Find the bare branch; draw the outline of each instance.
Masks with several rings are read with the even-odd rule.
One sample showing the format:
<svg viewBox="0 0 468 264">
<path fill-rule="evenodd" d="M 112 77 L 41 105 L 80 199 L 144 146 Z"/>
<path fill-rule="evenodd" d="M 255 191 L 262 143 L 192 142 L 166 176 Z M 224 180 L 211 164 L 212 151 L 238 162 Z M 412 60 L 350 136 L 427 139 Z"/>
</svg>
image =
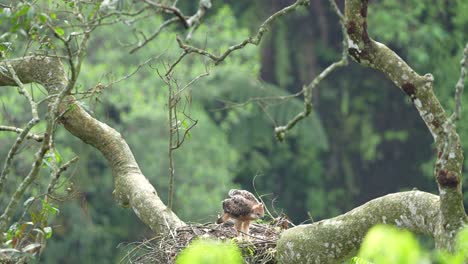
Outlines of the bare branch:
<svg viewBox="0 0 468 264">
<path fill-rule="evenodd" d="M 205 14 L 207 10 L 211 8 L 212 4 L 211 5 L 211 0 L 200 0 L 199 2 L 199 6 L 197 11 L 194 15 L 187 19 L 187 24 L 190 25 L 188 26 L 193 28 L 196 27 L 198 25 Z"/>
<path fill-rule="evenodd" d="M 37 78 L 37 82 L 45 85 L 49 92 L 58 94 L 57 98 L 49 103 L 49 113 L 46 118 L 47 123 L 43 141 L 38 151 L 36 152 L 32 167 L 28 174 L 16 189 L 4 211 L 0 217 L 0 230 L 5 230 L 13 217 L 18 206 L 20 200 L 33 181 L 37 178 L 45 155 L 52 147 L 54 129 L 57 121 L 56 116 L 56 110 L 63 99 L 66 93 L 68 93 L 69 83 L 66 82 L 64 72 L 62 66 L 59 60 L 55 61 L 57 65 L 52 64 L 46 68 L 36 68 L 28 64 L 40 63 L 51 64 L 52 58 L 36 57 L 27 57 L 22 60 L 12 60 L 4 62 L 7 67 L 11 68 L 10 72 L 22 74 L 17 76 L 17 80 L 25 80 L 30 81 L 31 76 Z M 22 132 L 23 138 L 27 135 L 29 131 L 40 119 L 33 118 Z M 0 78 L 0 85 L 11 85 L 11 78 Z M 30 72 L 21 67 L 26 65 L 27 69 L 33 69 L 33 72 Z M 22 86 L 23 83 L 13 82 L 18 86 Z M 57 70 L 54 74 L 50 74 L 52 70 Z M 8 158 L 13 156 L 9 154 Z"/>
<path fill-rule="evenodd" d="M 8 175 L 13 159 L 27 135 L 28 135 L 30 130 L 39 122 L 39 119 L 35 119 L 33 118 L 32 120 L 28 122 L 24 129 L 22 131 L 18 136 L 15 142 L 9 151 L 5 161 L 4 166 L 0 175 L 0 192 L 1 194 L 6 179 Z"/>
<path fill-rule="evenodd" d="M 284 126 L 280 126 L 275 128 L 275 135 L 279 141 L 283 141 L 285 136 L 287 132 L 293 128 L 298 122 L 310 115 L 312 108 L 312 92 L 315 87 L 319 85 L 321 81 L 329 75 L 333 71 L 348 64 L 348 54 L 347 56 L 348 45 L 346 40 L 347 36 L 342 13 L 337 6 L 334 0 L 329 0 L 336 13 L 340 19 L 340 25 L 341 25 L 343 41 L 342 46 L 342 55 L 339 61 L 335 62 L 330 65 L 319 74 L 309 85 L 305 86 L 302 90 L 304 94 L 304 110 L 299 113 Z"/>
<path fill-rule="evenodd" d="M 18 134 L 20 134 L 25 130 L 20 128 L 10 126 L 6 126 L 0 125 L 0 131 L 5 131 L 14 132 Z M 28 133 L 26 136 L 26 139 L 32 139 L 38 142 L 42 142 L 44 137 L 42 136 L 44 135 L 37 135 L 32 133 Z"/>
<path fill-rule="evenodd" d="M 301 6 L 305 6 L 309 4 L 309 0 L 298 0 L 291 5 L 286 7 L 275 13 L 265 20 L 259 28 L 256 34 L 246 39 L 240 43 L 232 46 L 228 48 L 225 52 L 218 56 L 211 53 L 206 50 L 202 49 L 189 45 L 185 43 L 177 36 L 177 41 L 180 47 L 188 53 L 196 53 L 207 57 L 214 61 L 215 65 L 221 63 L 231 53 L 236 50 L 244 48 L 247 44 L 251 44 L 257 46 L 260 42 L 264 35 L 270 28 L 272 23 L 279 18 L 293 11 L 297 8 Z"/>
<path fill-rule="evenodd" d="M 6 65 L 10 73 L 18 88 L 18 92 L 22 95 L 26 97 L 31 107 L 32 117 L 34 119 L 40 120 L 39 119 L 38 112 L 36 103 L 31 96 L 27 91 L 24 86 L 20 79 L 18 77 L 15 71 L 9 62 L 7 62 Z"/>
<path fill-rule="evenodd" d="M 137 51 L 141 48 L 148 44 L 151 41 L 159 35 L 163 28 L 164 28 L 177 21 L 179 19 L 177 18 L 173 18 L 171 19 L 170 19 L 161 24 L 158 28 L 149 38 L 145 38 L 145 40 L 141 43 L 139 44 L 131 50 L 130 51 L 129 53 L 131 54 Z"/>
<path fill-rule="evenodd" d="M 254 97 L 248 98 L 246 101 L 242 102 L 236 102 L 225 100 L 219 100 L 222 102 L 228 105 L 226 106 L 225 106 L 213 109 L 211 110 L 216 111 L 228 109 L 234 107 L 242 107 L 246 105 L 254 102 L 258 104 L 263 103 L 267 101 L 280 101 L 276 104 L 281 104 L 284 102 L 282 101 L 290 100 L 304 93 L 304 89 L 293 94 L 286 95 L 280 96 L 274 96 Z"/>
<path fill-rule="evenodd" d="M 190 26 L 185 18 L 185 17 L 179 9 L 173 6 L 166 6 L 159 3 L 156 3 L 150 0 L 144 0 L 144 2 L 154 7 L 159 8 L 175 15 L 185 28 L 189 28 Z"/>
<path fill-rule="evenodd" d="M 454 120 L 459 120 L 461 116 L 462 98 L 462 96 L 464 88 L 465 79 L 468 69 L 468 43 L 467 43 L 464 50 L 464 54 L 460 63 L 461 64 L 460 75 L 459 79 L 456 84 L 455 89 L 456 90 L 455 95 L 455 111 L 452 118 Z"/>
<path fill-rule="evenodd" d="M 192 16 L 186 19 L 180 10 L 175 7 L 176 2 L 171 6 L 167 6 L 154 2 L 150 0 L 143 0 L 148 4 L 154 7 L 160 8 L 169 12 L 177 16 L 168 20 L 167 20 L 161 24 L 158 28 L 149 38 L 145 38 L 145 40 L 130 51 L 130 53 L 134 53 L 146 45 L 155 38 L 159 35 L 162 29 L 177 21 L 179 21 L 183 24 L 186 29 L 191 28 L 188 36 L 190 36 L 197 27 L 200 21 L 205 14 L 208 9 L 211 8 L 211 0 L 199 0 L 199 7 L 196 13 Z"/>
<path fill-rule="evenodd" d="M 77 157 L 75 157 L 61 166 L 56 170 L 52 173 L 50 182 L 47 189 L 47 193 L 50 194 L 52 193 L 53 189 L 57 183 L 57 182 L 60 177 L 61 173 L 68 169 L 71 165 L 79 160 L 79 157 L 75 156 Z"/>
<path fill-rule="evenodd" d="M 199 75 L 194 78 L 181 89 L 178 91 L 177 91 L 176 95 L 178 95 L 184 91 L 186 89 L 192 85 L 200 79 L 204 77 L 209 75 L 209 72 L 204 72 L 206 73 L 203 73 Z"/>
<path fill-rule="evenodd" d="M 181 62 L 184 57 L 188 54 L 189 54 L 188 52 L 184 50 L 181 54 L 176 60 L 173 64 L 172 63 L 165 75 L 166 77 L 170 76 L 174 69 L 177 65 L 177 64 Z M 178 39 L 179 39 L 178 35 L 177 38 Z"/>
<path fill-rule="evenodd" d="M 24 129 L 20 132 L 15 142 L 9 151 L 6 159 L 4 165 L 3 169 L 0 175 L 0 192 L 2 191 L 4 184 L 9 172 L 12 161 L 23 141 L 28 136 L 29 132 L 40 120 L 38 116 L 37 105 L 29 93 L 28 93 L 23 84 L 17 75 L 16 72 L 8 60 L 5 64 L 11 76 L 7 76 L 5 77 L 13 79 L 18 88 L 20 94 L 26 97 L 31 107 L 32 118 L 27 124 Z"/>
</svg>

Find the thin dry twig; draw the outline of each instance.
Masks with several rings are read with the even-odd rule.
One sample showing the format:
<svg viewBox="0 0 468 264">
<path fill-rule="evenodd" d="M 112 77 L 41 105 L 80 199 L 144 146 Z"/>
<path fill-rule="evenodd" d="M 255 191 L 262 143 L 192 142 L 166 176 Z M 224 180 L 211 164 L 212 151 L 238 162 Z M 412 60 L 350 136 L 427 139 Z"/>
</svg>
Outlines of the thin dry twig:
<svg viewBox="0 0 468 264">
<path fill-rule="evenodd" d="M 14 132 L 18 134 L 20 134 L 25 130 L 20 128 L 10 126 L 6 126 L 0 125 L 0 131 L 5 131 Z M 26 135 L 26 139 L 32 139 L 38 142 L 42 142 L 42 141 L 44 137 L 43 135 L 39 135 L 31 133 L 29 133 Z"/>
<path fill-rule="evenodd" d="M 305 6 L 309 4 L 309 0 L 298 0 L 291 5 L 284 8 L 277 12 L 272 15 L 262 23 L 255 35 L 251 36 L 239 43 L 230 47 L 224 52 L 218 56 L 211 53 L 204 49 L 198 48 L 187 44 L 183 42 L 178 35 L 176 39 L 178 43 L 180 48 L 181 48 L 188 53 L 196 53 L 207 57 L 214 61 L 215 65 L 220 63 L 225 60 L 226 57 L 230 55 L 233 51 L 241 49 L 250 44 L 257 46 L 262 39 L 264 34 L 269 30 L 273 22 L 279 18 L 293 11 L 297 8 L 301 6 Z"/>
<path fill-rule="evenodd" d="M 76 156 L 69 161 L 64 164 L 54 171 L 51 176 L 51 180 L 48 186 L 47 191 L 48 194 L 52 193 L 52 192 L 56 185 L 59 179 L 61 174 L 68 169 L 71 165 L 79 160 L 79 158 L 80 157 Z"/>
<path fill-rule="evenodd" d="M 218 111 L 232 108 L 237 107 L 242 107 L 251 103 L 264 103 L 267 101 L 278 101 L 277 105 L 282 104 L 286 101 L 294 98 L 304 93 L 304 90 L 299 91 L 299 92 L 292 94 L 280 96 L 274 96 L 254 97 L 250 98 L 243 102 L 235 102 L 227 100 L 219 100 L 222 102 L 227 105 L 221 107 L 209 109 L 212 111 Z M 274 103 L 270 103 L 271 106 Z"/>
<path fill-rule="evenodd" d="M 468 69 L 468 43 L 467 43 L 464 49 L 464 54 L 460 63 L 461 67 L 460 71 L 460 75 L 459 79 L 456 84 L 455 89 L 455 111 L 451 119 L 455 121 L 460 119 L 461 115 L 462 103 L 462 96 L 464 89 L 464 84 Z"/>
<path fill-rule="evenodd" d="M 183 51 L 176 60 L 169 68 L 169 70 L 165 73 L 166 77 L 170 76 L 172 73 L 174 69 L 177 65 L 178 64 L 179 64 L 186 55 L 190 53 L 187 53 L 189 52 Z"/>
<path fill-rule="evenodd" d="M 37 119 L 31 119 L 26 125 L 18 136 L 15 142 L 10 149 L 7 156 L 5 161 L 4 166 L 0 175 L 0 193 L 1 193 L 9 173 L 12 162 L 20 147 L 26 137 L 29 133 L 29 131 L 40 121 Z"/>
<path fill-rule="evenodd" d="M 177 20 L 179 20 L 185 28 L 189 28 L 190 26 L 187 21 L 185 17 L 181 11 L 177 8 L 174 6 L 169 6 L 163 5 L 159 3 L 154 2 L 150 0 L 145 0 L 143 1 L 153 7 L 159 8 L 169 13 L 171 13 L 176 16 Z"/>
<path fill-rule="evenodd" d="M 178 18 L 172 18 L 168 20 L 167 20 L 161 24 L 158 28 L 149 38 L 145 38 L 145 40 L 137 45 L 137 46 L 130 50 L 130 54 L 134 53 L 146 45 L 160 34 L 162 30 L 163 29 L 168 26 L 177 21 L 178 21 Z"/>
<path fill-rule="evenodd" d="M 8 176 L 13 159 L 19 149 L 25 138 L 29 135 L 29 131 L 40 121 L 38 114 L 37 105 L 30 94 L 28 93 L 23 84 L 20 80 L 15 71 L 9 62 L 7 62 L 6 65 L 10 74 L 10 76 L 15 82 L 18 88 L 18 92 L 22 95 L 26 97 L 31 107 L 32 118 L 26 125 L 19 134 L 15 142 L 10 149 L 8 153 L 5 161 L 4 166 L 0 175 L 0 192 L 2 191 L 3 187 Z"/>
<path fill-rule="evenodd" d="M 29 103 L 31 107 L 32 118 L 35 119 L 39 120 L 37 105 L 30 94 L 29 94 L 21 81 L 17 75 L 11 64 L 8 62 L 6 62 L 6 65 L 11 75 L 11 77 L 15 82 L 18 88 L 18 92 L 22 95 L 25 96 Z"/>
<path fill-rule="evenodd" d="M 178 228 L 171 234 L 162 235 L 136 244 L 133 243 L 127 246 L 131 247 L 125 256 L 120 262 L 153 263 L 174 263 L 177 256 L 182 250 L 189 246 L 191 242 L 198 238 L 205 239 L 209 239 L 226 242 L 235 242 L 241 251 L 246 263 L 274 263 L 276 250 L 276 242 L 282 232 L 290 221 L 282 217 L 277 217 L 272 222 L 259 224 L 255 223 L 251 225 L 249 234 L 246 234 L 249 239 L 239 239 L 238 234 L 230 221 L 219 225 L 211 223 L 201 224 L 191 224 Z"/>
<path fill-rule="evenodd" d="M 130 53 L 133 53 L 137 51 L 148 44 L 148 43 L 156 38 L 164 28 L 178 21 L 180 21 L 185 28 L 190 30 L 187 38 L 192 35 L 198 26 L 201 20 L 204 16 L 206 12 L 211 6 L 211 0 L 199 0 L 199 6 L 197 12 L 193 15 L 189 17 L 185 16 L 178 8 L 176 8 L 177 1 L 174 2 L 172 6 L 168 6 L 157 3 L 150 0 L 144 0 L 144 2 L 153 7 L 155 7 L 163 10 L 176 16 L 163 22 L 153 34 L 148 38 L 144 36 L 144 41 L 138 44 L 137 46 L 130 50 Z"/>
<path fill-rule="evenodd" d="M 275 128 L 275 135 L 279 141 L 283 141 L 287 132 L 293 128 L 298 122 L 310 115 L 312 111 L 312 92 L 315 87 L 325 78 L 333 71 L 348 64 L 347 49 L 348 51 L 347 36 L 346 29 L 344 24 L 343 15 L 336 4 L 335 0 L 329 0 L 335 12 L 339 17 L 341 26 L 343 39 L 342 46 L 342 54 L 340 60 L 333 63 L 326 68 L 317 76 L 313 80 L 309 85 L 303 87 L 304 99 L 304 110 L 299 113 L 294 117 L 284 126 L 279 126 Z"/>
</svg>

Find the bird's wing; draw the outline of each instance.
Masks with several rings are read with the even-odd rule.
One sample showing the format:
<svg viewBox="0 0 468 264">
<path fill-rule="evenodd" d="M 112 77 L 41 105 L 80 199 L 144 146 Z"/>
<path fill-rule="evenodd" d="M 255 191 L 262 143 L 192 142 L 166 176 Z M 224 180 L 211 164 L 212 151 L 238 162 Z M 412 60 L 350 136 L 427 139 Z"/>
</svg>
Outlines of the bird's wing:
<svg viewBox="0 0 468 264">
<path fill-rule="evenodd" d="M 250 214 L 252 209 L 252 203 L 248 200 L 241 196 L 237 195 L 236 195 L 232 197 L 223 201 L 223 206 L 224 212 L 229 214 L 234 217 L 244 216 Z"/>
<path fill-rule="evenodd" d="M 251 192 L 244 190 L 231 189 L 228 194 L 231 197 L 237 196 L 241 196 L 250 201 L 257 203 L 259 203 L 259 202 L 256 198 Z"/>
</svg>

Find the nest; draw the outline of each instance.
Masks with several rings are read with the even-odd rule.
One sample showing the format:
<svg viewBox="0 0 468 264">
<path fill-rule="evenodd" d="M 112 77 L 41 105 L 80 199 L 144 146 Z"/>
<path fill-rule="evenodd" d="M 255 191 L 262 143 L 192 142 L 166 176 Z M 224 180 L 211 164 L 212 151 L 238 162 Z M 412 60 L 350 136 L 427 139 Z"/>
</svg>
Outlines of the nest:
<svg viewBox="0 0 468 264">
<path fill-rule="evenodd" d="M 163 236 L 159 236 L 142 242 L 134 243 L 129 245 L 131 248 L 121 262 L 136 263 L 174 263 L 178 254 L 184 249 L 194 240 L 198 238 L 216 240 L 226 242 L 235 242 L 241 251 L 244 259 L 244 263 L 260 263 L 264 264 L 271 263 L 275 263 L 276 243 L 281 232 L 288 227 L 289 222 L 287 218 L 283 217 L 279 217 L 268 223 L 254 223 L 250 225 L 249 234 L 240 239 L 231 221 L 221 224 L 208 223 L 204 224 L 191 224 L 178 228 L 170 233 Z"/>
</svg>

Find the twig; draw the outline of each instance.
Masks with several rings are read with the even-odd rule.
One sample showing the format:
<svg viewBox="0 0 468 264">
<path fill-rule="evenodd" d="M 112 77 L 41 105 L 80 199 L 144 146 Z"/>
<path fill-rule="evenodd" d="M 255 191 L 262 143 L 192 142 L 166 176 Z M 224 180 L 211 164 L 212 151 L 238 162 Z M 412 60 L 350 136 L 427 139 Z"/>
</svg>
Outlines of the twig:
<svg viewBox="0 0 468 264">
<path fill-rule="evenodd" d="M 342 54 L 340 60 L 335 62 L 330 65 L 325 69 L 308 85 L 303 87 L 304 97 L 304 110 L 291 119 L 286 125 L 277 127 L 275 129 L 275 135 L 279 141 L 283 141 L 285 136 L 287 132 L 293 128 L 298 122 L 310 115 L 312 108 L 312 92 L 315 87 L 325 78 L 333 71 L 340 67 L 346 66 L 348 63 L 347 50 L 348 52 L 347 35 L 342 13 L 337 6 L 334 0 L 329 0 L 336 13 L 340 18 L 340 22 L 341 26 L 343 39 L 342 46 Z"/>
<path fill-rule="evenodd" d="M 124 76 L 114 81 L 108 83 L 104 85 L 104 89 L 115 84 L 128 79 L 134 75 L 144 66 L 150 63 L 155 60 L 159 59 L 164 53 L 165 51 L 164 52 L 156 56 L 152 57 L 141 63 L 131 72 Z"/>
<path fill-rule="evenodd" d="M 145 38 L 144 42 L 141 43 L 137 46 L 132 49 L 129 53 L 131 54 L 137 51 L 141 48 L 148 44 L 151 41 L 159 35 L 163 28 L 164 28 L 177 21 L 179 19 L 177 18 L 171 18 L 160 25 L 156 31 L 148 38 Z"/>
<path fill-rule="evenodd" d="M 11 65 L 10 62 L 6 62 L 6 65 L 10 73 L 12 78 L 15 82 L 18 88 L 18 92 L 22 95 L 26 97 L 31 107 L 32 117 L 34 119 L 40 120 L 39 119 L 37 105 L 30 94 L 28 93 L 23 84 L 17 75 L 15 71 Z"/>
<path fill-rule="evenodd" d="M 207 57 L 214 61 L 216 65 L 222 62 L 233 51 L 241 49 L 247 45 L 247 44 L 251 44 L 257 46 L 260 42 L 264 34 L 270 29 L 271 25 L 274 21 L 280 17 L 285 15 L 291 12 L 300 6 L 308 5 L 309 1 L 307 0 L 298 0 L 291 5 L 284 8 L 277 12 L 272 15 L 262 23 L 255 35 L 251 36 L 239 43 L 228 48 L 225 52 L 218 56 L 211 53 L 204 49 L 202 49 L 189 45 L 185 43 L 178 37 L 176 38 L 180 48 L 184 50 L 189 53 L 197 53 Z"/>
<path fill-rule="evenodd" d="M 173 79 L 172 74 L 174 68 L 184 55 L 183 53 L 182 56 L 173 64 L 169 68 L 163 76 L 158 70 L 157 72 L 159 76 L 168 87 L 169 91 L 168 100 L 167 102 L 168 106 L 169 134 L 168 152 L 169 164 L 169 178 L 168 201 L 168 208 L 172 210 L 173 204 L 175 171 L 174 158 L 174 151 L 181 147 L 191 130 L 197 125 L 198 121 L 193 119 L 185 113 L 185 105 L 190 104 L 189 100 L 184 106 L 182 111 L 177 109 L 180 101 L 182 91 L 183 91 L 192 85 L 202 77 L 209 75 L 208 71 L 197 76 L 189 82 L 182 88 L 179 87 L 177 80 Z M 182 136 L 180 136 L 180 128 L 179 126 L 180 122 L 178 116 L 177 117 L 178 112 L 183 112 L 181 113 L 193 123 L 186 128 Z M 178 88 L 175 90 L 174 84 Z M 176 135 L 176 138 L 173 136 Z"/>
<path fill-rule="evenodd" d="M 79 160 L 79 157 L 77 156 L 75 157 L 61 166 L 56 170 L 55 170 L 51 176 L 51 181 L 48 186 L 47 191 L 48 194 L 50 194 L 55 186 L 62 172 L 63 172 L 68 169 L 71 165 Z"/>
<path fill-rule="evenodd" d="M 183 51 L 181 54 L 174 63 L 170 66 L 168 71 L 167 71 L 165 75 L 166 75 L 166 77 L 170 75 L 171 75 L 172 72 L 177 64 L 180 63 L 181 60 L 188 54 L 190 53 L 186 51 Z"/>
<path fill-rule="evenodd" d="M 23 143 L 24 138 L 28 135 L 30 130 L 39 122 L 39 121 L 40 120 L 32 118 L 34 119 L 30 120 L 22 131 L 18 136 L 15 142 L 9 151 L 7 157 L 5 161 L 4 166 L 0 175 L 0 192 L 1 194 L 6 179 L 8 175 L 13 159 L 22 143 Z"/>
<path fill-rule="evenodd" d="M 141 247 L 153 241 L 162 238 L 158 236 L 156 236 L 148 240 L 141 243 L 134 242 L 129 244 L 139 244 L 134 248 L 126 253 L 124 257 L 119 261 L 119 264 L 121 264 L 124 260 L 128 259 L 129 260 L 131 255 Z"/>
<path fill-rule="evenodd" d="M 0 125 L 0 131 L 5 131 L 14 132 L 18 134 L 20 134 L 25 130 L 20 128 L 10 126 L 6 126 Z M 43 138 L 44 138 L 43 135 L 37 135 L 32 133 L 28 133 L 26 136 L 26 139 L 32 139 L 38 142 L 42 142 Z"/>
<path fill-rule="evenodd" d="M 209 75 L 209 72 L 204 72 L 206 73 L 203 73 L 197 76 L 188 83 L 181 89 L 175 94 L 177 95 L 184 91 L 185 89 L 189 87 L 201 78 Z"/>
<path fill-rule="evenodd" d="M 190 26 L 185 18 L 185 17 L 179 9 L 173 6 L 166 6 L 159 3 L 156 3 L 150 0 L 144 0 L 144 2 L 154 7 L 156 7 L 164 10 L 167 12 L 174 14 L 177 18 L 182 24 L 185 28 L 189 28 Z"/>
<path fill-rule="evenodd" d="M 28 135 L 30 130 L 37 124 L 40 120 L 38 116 L 37 104 L 36 103 L 31 96 L 27 91 L 17 75 L 15 71 L 9 62 L 7 62 L 6 65 L 11 76 L 11 77 L 15 82 L 18 88 L 18 92 L 22 95 L 26 97 L 31 107 L 32 119 L 28 122 L 23 130 L 19 134 L 15 142 L 9 151 L 5 161 L 4 166 L 0 175 L 0 192 L 2 191 L 4 184 L 9 172 L 13 159 L 24 140 Z"/>
<path fill-rule="evenodd" d="M 248 104 L 255 102 L 276 101 L 280 101 L 289 100 L 294 98 L 304 93 L 304 90 L 299 91 L 299 92 L 292 94 L 280 96 L 275 96 L 255 97 L 249 98 L 249 99 L 243 102 L 234 102 L 226 100 L 219 100 L 222 102 L 229 105 L 225 106 L 216 108 L 209 109 L 212 111 L 216 111 L 223 110 L 235 107 L 242 107 Z M 280 102 L 277 104 L 281 104 L 284 102 Z"/>
<path fill-rule="evenodd" d="M 208 9 L 210 9 L 212 5 L 211 2 L 211 0 L 199 0 L 199 4 L 197 12 L 194 15 L 187 19 L 187 24 L 193 29 L 197 27 L 200 23 L 200 21 L 203 17 Z M 193 31 L 189 33 L 190 34 L 194 33 L 193 32 Z"/>
<path fill-rule="evenodd" d="M 32 166 L 31 170 L 14 192 L 8 204 L 3 213 L 0 217 L 0 230 L 5 230 L 13 215 L 15 211 L 20 199 L 23 195 L 26 190 L 37 176 L 39 171 L 41 167 L 43 158 L 49 148 L 49 142 L 52 134 L 46 133 L 41 147 L 35 155 L 35 159 Z M 53 126 L 53 122 L 49 122 L 46 131 L 52 131 Z M 23 130 L 27 132 L 27 129 Z"/>
<path fill-rule="evenodd" d="M 172 6 L 167 6 L 154 2 L 150 0 L 143 0 L 148 4 L 154 7 L 160 8 L 176 16 L 162 23 L 156 31 L 148 38 L 145 37 L 145 40 L 130 51 L 130 53 L 134 53 L 146 45 L 160 34 L 161 30 L 179 20 L 186 29 L 192 28 L 191 29 L 188 35 L 189 37 L 196 29 L 200 21 L 205 14 L 207 10 L 211 7 L 211 0 L 199 0 L 199 7 L 197 11 L 193 16 L 186 18 L 180 10 L 176 7 L 177 1 L 174 2 Z"/>
<path fill-rule="evenodd" d="M 465 78 L 468 70 L 468 43 L 467 43 L 464 49 L 464 54 L 460 63 L 461 64 L 460 75 L 459 79 L 456 84 L 455 89 L 455 111 L 451 119 L 455 121 L 460 119 L 461 115 L 462 101 L 462 96 L 464 89 Z"/>
</svg>

